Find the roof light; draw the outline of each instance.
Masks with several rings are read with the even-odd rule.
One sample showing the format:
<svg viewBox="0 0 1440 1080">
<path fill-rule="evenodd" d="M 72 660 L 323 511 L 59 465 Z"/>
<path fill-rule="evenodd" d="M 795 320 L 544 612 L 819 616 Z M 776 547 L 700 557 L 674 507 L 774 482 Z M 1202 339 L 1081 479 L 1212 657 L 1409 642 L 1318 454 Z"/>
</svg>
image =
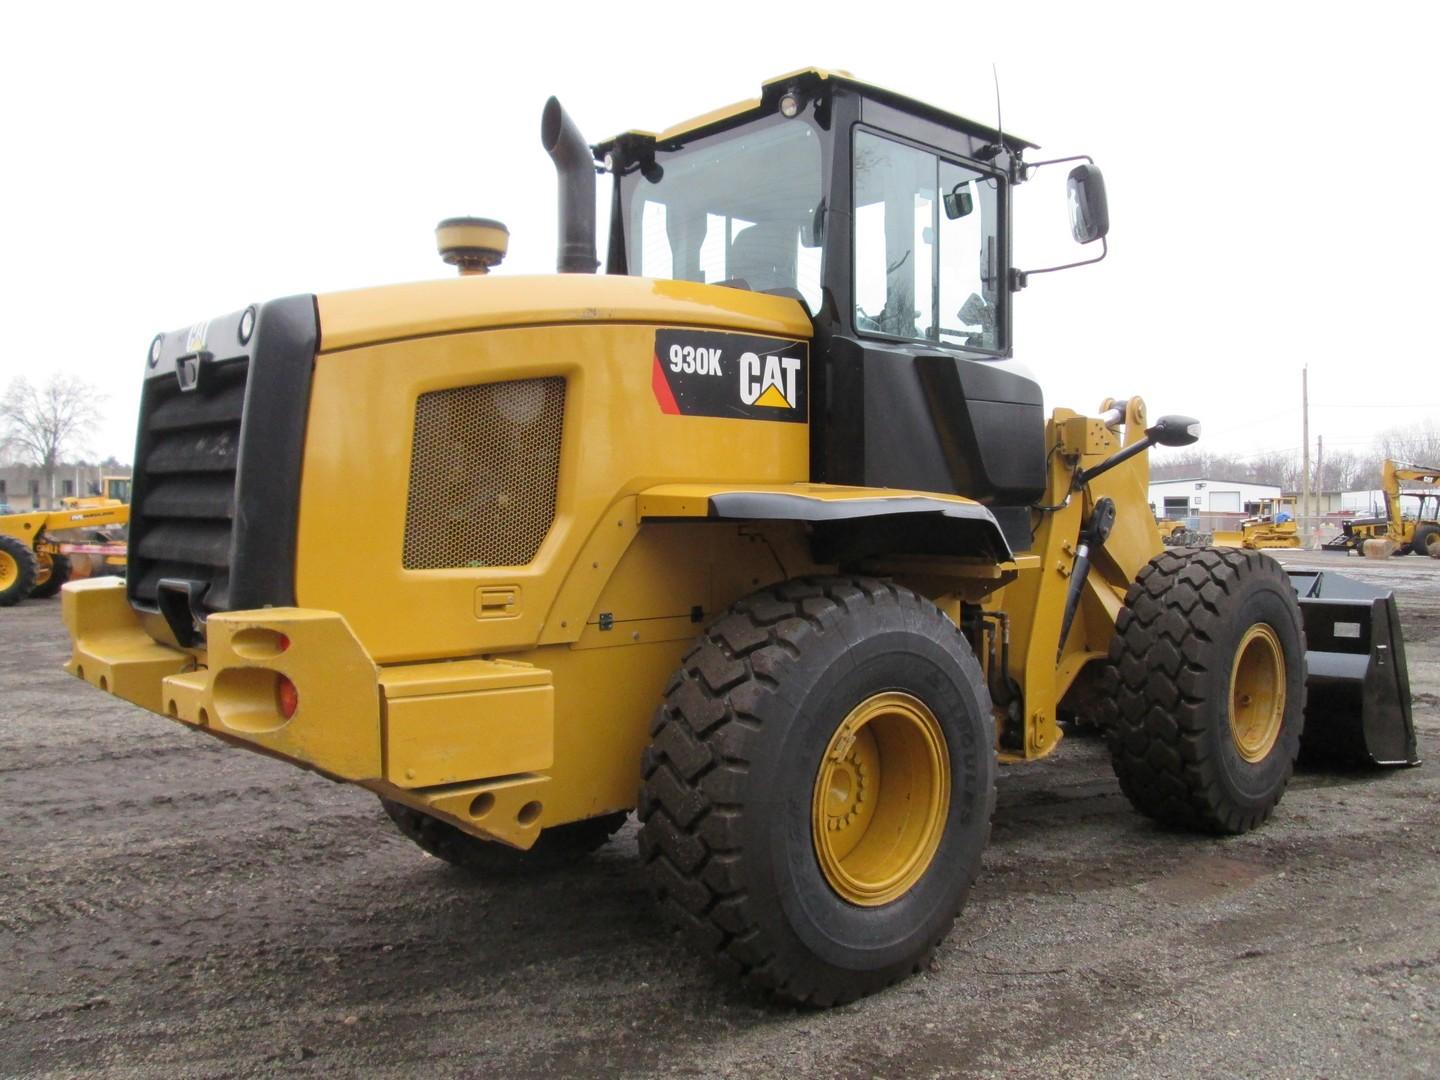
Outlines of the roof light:
<svg viewBox="0 0 1440 1080">
<path fill-rule="evenodd" d="M 795 118 L 799 113 L 802 106 L 802 101 L 799 95 L 794 91 L 788 91 L 780 98 L 779 108 L 782 115 L 787 118 Z"/>
</svg>

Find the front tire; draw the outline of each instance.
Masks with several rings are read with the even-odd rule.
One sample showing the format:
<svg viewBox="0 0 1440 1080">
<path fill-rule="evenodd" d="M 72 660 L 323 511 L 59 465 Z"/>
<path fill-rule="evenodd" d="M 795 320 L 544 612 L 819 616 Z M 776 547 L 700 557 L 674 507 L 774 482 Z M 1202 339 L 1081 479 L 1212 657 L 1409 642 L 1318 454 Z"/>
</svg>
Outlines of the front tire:
<svg viewBox="0 0 1440 1080">
<path fill-rule="evenodd" d="M 1137 810 L 1165 824 L 1216 833 L 1243 834 L 1268 819 L 1288 785 L 1299 748 L 1305 700 L 1305 644 L 1300 611 L 1294 588 L 1279 563 L 1262 553 L 1237 549 L 1176 549 L 1152 558 L 1128 591 L 1109 655 L 1116 705 L 1115 727 L 1110 734 L 1112 761 L 1122 789 Z"/>
<path fill-rule="evenodd" d="M 36 556 L 32 548 L 16 537 L 0 535 L 0 607 L 13 606 L 30 595 L 33 589 L 38 570 Z"/>
<path fill-rule="evenodd" d="M 959 630 L 934 605 L 907 589 L 868 578 L 815 578 L 790 581 L 745 598 L 709 629 L 686 655 L 656 716 L 642 768 L 640 852 L 652 891 L 665 914 L 702 954 L 782 1000 L 822 1006 L 853 1000 L 920 970 L 953 924 L 979 868 L 994 802 L 994 735 L 990 701 L 979 667 Z"/>
</svg>

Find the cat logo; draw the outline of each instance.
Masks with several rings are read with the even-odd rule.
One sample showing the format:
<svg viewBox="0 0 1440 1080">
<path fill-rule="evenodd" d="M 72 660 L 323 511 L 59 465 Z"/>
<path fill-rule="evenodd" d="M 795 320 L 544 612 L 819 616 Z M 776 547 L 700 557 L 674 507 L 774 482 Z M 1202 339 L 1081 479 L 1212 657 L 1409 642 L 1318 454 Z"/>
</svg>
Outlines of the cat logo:
<svg viewBox="0 0 1440 1080">
<path fill-rule="evenodd" d="M 204 322 L 195 324 L 189 328 L 186 340 L 186 351 L 190 353 L 198 353 L 205 350 L 208 336 L 208 332 L 210 324 L 208 320 Z"/>
<path fill-rule="evenodd" d="M 662 327 L 656 329 L 651 368 L 651 388 L 660 410 L 665 414 L 782 423 L 805 423 L 808 419 L 808 341 L 720 331 Z"/>
<path fill-rule="evenodd" d="M 746 405 L 784 409 L 795 409 L 797 400 L 797 376 L 802 362 L 799 357 L 770 354 L 763 357 L 754 352 L 746 352 L 741 356 L 739 365 L 740 397 Z"/>
</svg>

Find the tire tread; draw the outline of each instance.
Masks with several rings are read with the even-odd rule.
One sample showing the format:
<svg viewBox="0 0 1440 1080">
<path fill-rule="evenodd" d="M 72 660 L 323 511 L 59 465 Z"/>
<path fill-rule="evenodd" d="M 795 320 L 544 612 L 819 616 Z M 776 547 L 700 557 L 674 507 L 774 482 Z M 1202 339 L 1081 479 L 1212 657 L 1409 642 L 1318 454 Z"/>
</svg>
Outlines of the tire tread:
<svg viewBox="0 0 1440 1080">
<path fill-rule="evenodd" d="M 1248 832 L 1269 818 L 1288 783 L 1299 741 L 1298 730 L 1288 737 L 1289 762 L 1282 781 L 1261 807 L 1245 809 L 1228 797 L 1217 761 L 1206 736 L 1211 722 L 1205 684 L 1216 660 L 1210 647 L 1223 637 L 1227 600 L 1237 597 L 1248 579 L 1258 576 L 1277 577 L 1290 587 L 1282 567 L 1263 553 L 1244 549 L 1176 547 L 1157 554 L 1135 578 L 1117 621 L 1105 676 L 1108 692 L 1115 702 L 1108 734 L 1113 766 L 1123 792 L 1138 811 L 1166 825 L 1219 834 Z M 1304 643 L 1297 602 L 1294 613 L 1303 655 Z M 1303 714 L 1304 683 L 1298 707 Z"/>
<path fill-rule="evenodd" d="M 840 1004 L 882 987 L 819 981 L 800 964 L 788 970 L 778 949 L 767 946 L 753 898 L 742 883 L 745 778 L 764 700 L 779 693 L 782 675 L 804 655 L 813 637 L 843 632 L 841 616 L 867 608 L 893 614 L 897 625 L 938 636 L 960 632 L 937 608 L 907 588 L 872 578 L 839 576 L 795 578 L 746 597 L 708 628 L 684 659 L 651 725 L 652 740 L 642 759 L 639 848 L 652 892 L 664 917 L 719 966 L 782 1000 L 816 1007 Z M 923 968 L 944 936 L 942 932 L 910 970 Z M 966 646 L 967 674 L 983 686 L 980 671 Z M 959 903 L 945 925 L 947 930 L 959 912 Z M 903 972 L 885 981 L 888 986 L 905 976 Z"/>
</svg>

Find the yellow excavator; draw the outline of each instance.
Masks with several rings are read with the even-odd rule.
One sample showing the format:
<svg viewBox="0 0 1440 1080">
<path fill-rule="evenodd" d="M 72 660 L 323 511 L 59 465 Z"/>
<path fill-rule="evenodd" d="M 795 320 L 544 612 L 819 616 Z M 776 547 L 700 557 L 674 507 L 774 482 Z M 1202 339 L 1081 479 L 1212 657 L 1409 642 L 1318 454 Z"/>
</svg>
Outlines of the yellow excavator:
<svg viewBox="0 0 1440 1080">
<path fill-rule="evenodd" d="M 1340 534 L 1322 545 L 1326 550 L 1360 551 L 1368 540 L 1387 539 L 1395 545 L 1394 554 L 1429 555 L 1440 560 L 1440 491 L 1420 491 L 1402 490 L 1402 484 L 1440 489 L 1440 468 L 1387 459 L 1382 466 L 1382 492 L 1386 511 L 1384 516 L 1356 518 L 1342 523 Z"/>
<path fill-rule="evenodd" d="M 560 242 L 555 276 L 493 274 L 509 234 L 491 219 L 447 219 L 436 240 L 458 278 L 262 302 L 156 336 L 142 357 L 130 571 L 125 582 L 78 581 L 63 591 L 72 675 L 203 734 L 371 790 L 399 829 L 426 852 L 482 875 L 541 870 L 599 848 L 636 811 L 640 860 L 657 908 L 721 969 L 788 1001 L 830 1006 L 922 971 L 964 904 L 988 841 L 998 767 L 1054 753 L 1076 713 L 1100 718 L 1121 788 L 1140 812 L 1168 825 L 1230 835 L 1261 826 L 1282 798 L 1303 738 L 1372 763 L 1417 762 L 1402 639 L 1390 594 L 1326 574 L 1291 575 L 1261 551 L 1163 547 L 1148 506 L 1148 447 L 1193 444 L 1200 425 L 1185 416 L 1149 417 L 1139 396 L 1102 400 L 1095 413 L 1044 408 L 1041 387 L 1012 351 L 1020 290 L 1059 266 L 1023 269 L 1011 262 L 1012 196 L 1036 169 L 1067 163 L 1072 236 L 1103 251 L 1109 222 L 1102 177 L 1087 157 L 1026 161 L 1033 143 L 841 73 L 806 69 L 769 81 L 754 98 L 658 132 L 629 131 L 590 147 L 554 98 L 542 113 L 541 142 L 559 172 Z M 613 185 L 605 273 L 597 274 L 596 165 Z M 212 258 L 239 239 L 216 227 Z"/>
</svg>

